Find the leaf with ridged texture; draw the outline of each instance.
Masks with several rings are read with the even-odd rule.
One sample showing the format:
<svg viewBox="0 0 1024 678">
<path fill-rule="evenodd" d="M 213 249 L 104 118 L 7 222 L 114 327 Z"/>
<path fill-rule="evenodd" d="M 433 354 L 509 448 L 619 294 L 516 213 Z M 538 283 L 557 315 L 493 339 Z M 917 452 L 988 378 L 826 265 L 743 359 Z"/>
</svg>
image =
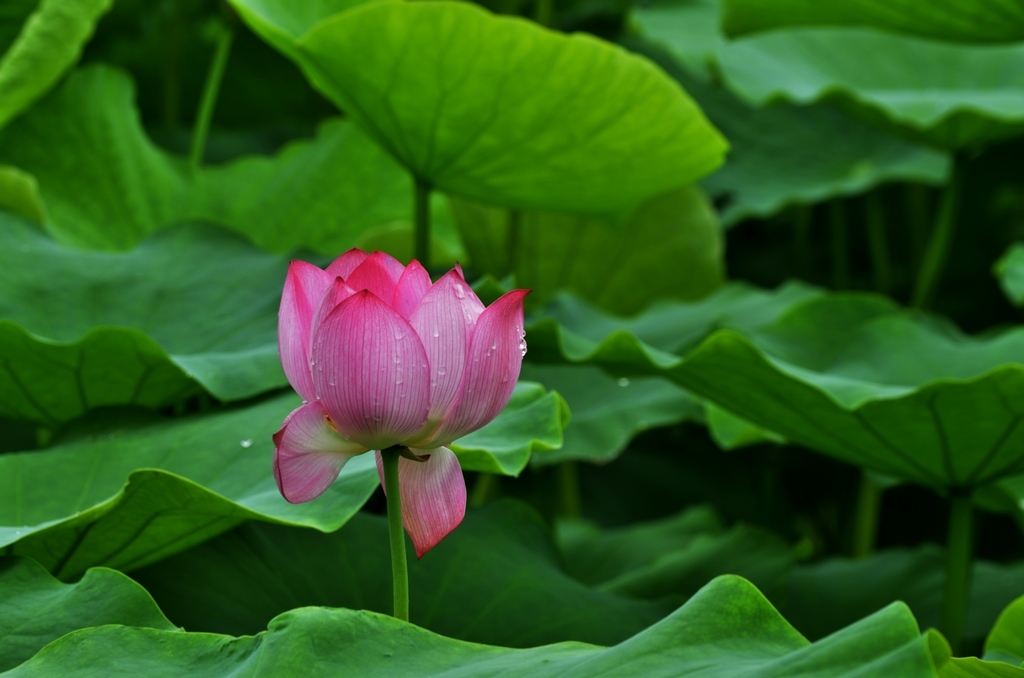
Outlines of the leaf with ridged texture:
<svg viewBox="0 0 1024 678">
<path fill-rule="evenodd" d="M 0 671 L 11 669 L 32 656 L 50 642 L 72 631 L 109 624 L 168 630 L 174 630 L 175 626 L 169 622 L 146 591 L 131 579 L 117 572 L 101 568 L 89 570 L 81 580 L 73 584 L 64 584 L 52 578 L 46 570 L 32 560 L 14 557 L 0 557 Z"/>
<path fill-rule="evenodd" d="M 971 42 L 1012 42 L 1024 40 L 1024 5 L 1018 0 L 933 0 L 923 3 L 913 0 L 832 0 L 823 3 L 812 0 L 722 0 L 722 29 L 731 36 L 795 26 L 825 25 L 834 26 L 871 26 L 882 29 L 948 40 Z"/>
<path fill-rule="evenodd" d="M 788 580 L 780 609 L 791 623 L 811 640 L 822 638 L 865 616 L 897 600 L 908 604 L 922 628 L 936 626 L 940 623 L 945 565 L 944 553 L 940 548 L 928 545 L 913 549 L 886 549 L 862 559 L 835 558 L 797 566 Z M 964 637 L 973 642 L 982 640 L 988 633 L 1003 608 L 1016 597 L 1024 593 L 1024 567 L 1021 563 L 1003 564 L 977 559 L 974 566 Z"/>
<path fill-rule="evenodd" d="M 455 223 L 476 270 L 501 278 L 514 273 L 516 285 L 533 290 L 527 301 L 533 308 L 543 306 L 558 290 L 567 290 L 605 309 L 622 314 L 634 314 L 657 298 L 699 299 L 719 288 L 725 279 L 723 235 L 713 209 L 699 188 L 688 186 L 647 201 L 624 220 L 606 221 L 563 214 L 531 212 L 513 213 L 465 201 L 452 200 Z"/>
<path fill-rule="evenodd" d="M 33 176 L 14 167 L 0 165 L 0 210 L 4 210 L 29 221 L 40 224 L 46 221 L 45 209 L 38 191 L 38 184 Z"/>
<path fill-rule="evenodd" d="M 321 21 L 334 15 L 374 0 L 315 0 L 297 3 L 286 0 L 227 0 L 252 30 L 276 49 L 294 59 L 298 57 L 294 42 Z"/>
<path fill-rule="evenodd" d="M 748 218 L 767 218 L 792 204 L 813 204 L 837 197 L 861 194 L 885 182 L 902 181 L 938 185 L 944 184 L 950 172 L 949 154 L 891 135 L 828 105 L 795 106 L 782 103 L 755 109 L 715 84 L 704 82 L 679 65 L 686 53 L 673 23 L 664 19 L 676 6 L 670 3 L 656 13 L 661 4 L 633 12 L 646 36 L 669 48 L 668 52 L 652 43 L 634 39 L 627 46 L 653 59 L 684 86 L 714 123 L 729 138 L 732 147 L 725 166 L 700 182 L 718 201 L 722 222 L 728 227 Z"/>
<path fill-rule="evenodd" d="M 778 537 L 762 529 L 740 525 L 727 530 L 712 508 L 701 505 L 664 519 L 606 531 L 587 521 L 562 520 L 556 525 L 556 534 L 569 574 L 601 591 L 636 598 L 654 600 L 666 597 L 685 598 L 692 595 L 714 577 L 723 574 L 742 575 L 772 599 L 782 588 L 794 561 L 791 548 Z"/>
<path fill-rule="evenodd" d="M 1024 661 L 1024 595 L 1006 606 L 999 616 L 988 635 L 985 645 L 985 659 L 1007 662 L 1019 667 Z"/>
<path fill-rule="evenodd" d="M 123 418 L 99 418 L 93 421 L 94 433 L 84 433 L 46 449 L 0 455 L 0 545 L 12 553 L 33 557 L 60 578 L 71 579 L 97 564 L 127 570 L 152 563 L 222 533 L 249 519 L 334 531 L 359 510 L 380 483 L 372 453 L 358 456 L 347 463 L 337 481 L 320 497 L 304 504 L 290 504 L 281 497 L 272 475 L 273 437 L 287 414 L 301 403 L 297 396 L 288 393 L 242 409 L 180 419 L 139 421 Z M 466 453 L 466 467 L 500 473 L 516 472 L 528 463 L 528 451 L 554 445 L 567 416 L 561 399 L 534 384 L 520 383 L 508 407 L 490 423 L 452 448 Z"/>
<path fill-rule="evenodd" d="M 681 347 L 644 344 L 625 323 L 598 342 L 565 330 L 553 320 L 540 320 L 531 327 L 531 353 L 537 362 L 566 362 L 598 365 L 620 376 L 661 375 L 737 416 L 809 448 L 888 475 L 943 490 L 953 487 L 980 487 L 1022 471 L 1024 461 L 1024 367 L 1016 362 L 1024 348 L 1024 331 L 1015 329 L 983 338 L 970 337 L 925 316 L 906 313 L 886 299 L 869 295 L 840 294 L 816 297 L 795 306 L 771 324 L 743 331 L 721 330 L 683 357 L 665 350 Z M 677 332 L 684 336 L 690 329 L 682 322 Z"/>
<path fill-rule="evenodd" d="M 993 267 L 993 271 L 999 280 L 1002 289 L 1006 297 L 1017 307 L 1024 305 L 1024 243 L 1017 242 L 1010 246 Z"/>
<path fill-rule="evenodd" d="M 223 401 L 248 397 L 286 384 L 277 351 L 277 309 L 288 260 L 261 251 L 230 232 L 206 226 L 183 226 L 160 231 L 129 253 L 88 252 L 59 245 L 38 228 L 0 213 L 0 408 L 0 414 L 53 426 L 99 406 L 136 404 L 152 408 L 168 406 L 203 389 Z"/>
<path fill-rule="evenodd" d="M 187 170 L 184 160 L 157 148 L 146 135 L 135 108 L 133 85 L 127 74 L 108 66 L 91 65 L 72 73 L 67 82 L 36 106 L 31 116 L 25 116 L 0 132 L 0 160 L 35 175 L 48 216 L 44 226 L 62 243 L 97 249 L 129 249 L 155 230 L 182 221 L 197 220 L 214 222 L 242 233 L 264 249 L 284 253 L 300 247 L 333 254 L 358 245 L 374 233 L 409 223 L 412 207 L 411 182 L 404 171 L 360 131 L 342 120 L 329 121 L 320 127 L 314 139 L 292 142 L 273 156 L 243 158 L 221 166 L 206 166 L 195 174 Z"/>
<path fill-rule="evenodd" d="M 281 675 L 331 676 L 342 673 L 368 678 L 522 676 L 535 678 L 604 675 L 651 678 L 699 673 L 708 678 L 722 678 L 749 675 L 795 678 L 838 678 L 860 676 L 934 677 L 931 635 L 921 635 L 906 606 L 896 604 L 813 646 L 789 626 L 752 585 L 739 578 L 724 576 L 713 581 L 670 617 L 609 649 L 574 642 L 520 650 L 472 644 L 450 639 L 376 613 L 305 607 L 274 618 L 265 634 L 240 638 L 106 626 L 71 634 L 54 643 L 4 678 L 24 678 L 58 673 L 69 678 L 100 676 L 232 676 Z"/>
<path fill-rule="evenodd" d="M 532 509 L 517 502 L 502 501 L 468 511 L 463 523 L 419 561 L 410 556 L 411 622 L 451 638 L 508 647 L 526 647 L 569 640 L 606 644 L 619 642 L 664 618 L 677 607 L 673 603 L 637 601 L 592 590 L 565 574 L 546 525 Z M 306 605 L 353 608 L 385 613 L 392 610 L 390 580 L 384 575 L 390 568 L 386 518 L 359 513 L 340 531 L 330 535 L 270 525 L 250 524 L 154 566 L 133 573 L 175 622 L 188 630 L 240 635 L 261 632 L 275 615 Z M 323 579 L 325 571 L 340 575 Z"/>
<path fill-rule="evenodd" d="M 365 5 L 321 21 L 298 41 L 299 63 L 309 79 L 417 178 L 452 195 L 510 208 L 561 211 L 596 215 L 630 209 L 647 199 L 690 183 L 719 166 L 727 144 L 680 88 L 647 60 L 585 34 L 561 35 L 519 18 L 499 17 L 469 4 L 450 2 L 384 2 Z"/>
<path fill-rule="evenodd" d="M 751 104 L 760 106 L 780 100 L 802 105 L 823 101 L 834 102 L 886 128 L 947 149 L 975 148 L 1024 132 L 1024 92 L 1017 75 L 1024 67 L 1024 45 L 973 46 L 942 43 L 917 37 L 896 35 L 868 28 L 806 28 L 767 33 L 740 39 L 718 52 L 717 61 L 726 86 Z"/>
<path fill-rule="evenodd" d="M 91 36 L 97 22 L 111 8 L 112 0 L 78 0 L 74 2 L 59 0 L 41 0 L 37 2 L 14 1 L 5 3 L 5 8 L 0 11 L 0 59 L 0 128 L 6 124 L 56 84 L 65 71 L 78 61 L 83 47 Z"/>
</svg>

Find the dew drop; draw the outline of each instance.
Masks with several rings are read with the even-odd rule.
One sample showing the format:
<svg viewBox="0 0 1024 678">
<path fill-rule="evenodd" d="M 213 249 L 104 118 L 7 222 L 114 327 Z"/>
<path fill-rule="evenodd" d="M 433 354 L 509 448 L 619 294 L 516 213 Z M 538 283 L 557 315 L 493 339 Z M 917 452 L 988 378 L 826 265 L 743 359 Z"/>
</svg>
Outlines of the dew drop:
<svg viewBox="0 0 1024 678">
<path fill-rule="evenodd" d="M 253 443 L 252 439 L 244 439 L 240 441 L 240 444 L 242 448 L 250 448 Z"/>
<path fill-rule="evenodd" d="M 399 328 L 395 328 L 394 335 L 395 339 L 401 339 L 404 337 L 404 333 Z"/>
<path fill-rule="evenodd" d="M 329 380 L 329 385 L 333 387 L 334 386 L 336 386 L 336 380 L 332 378 L 332 379 Z"/>
<path fill-rule="evenodd" d="M 519 346 L 519 348 L 521 352 L 521 356 L 525 356 L 527 353 L 527 344 L 525 340 L 526 339 L 520 339 Z"/>
<path fill-rule="evenodd" d="M 433 337 L 438 338 L 440 333 L 438 328 L 434 328 L 432 335 Z"/>
<path fill-rule="evenodd" d="M 454 287 L 454 291 L 455 295 L 458 299 L 465 299 L 465 291 L 463 286 L 456 284 Z"/>
<path fill-rule="evenodd" d="M 493 350 L 497 349 L 497 343 L 498 342 L 494 341 L 491 346 L 491 350 Z"/>
<path fill-rule="evenodd" d="M 442 366 L 437 368 L 437 374 L 442 376 L 446 374 L 446 368 Z"/>
<path fill-rule="evenodd" d="M 627 378 L 623 377 L 618 379 L 617 382 L 620 387 L 626 387 L 630 384 L 630 380 Z"/>
</svg>

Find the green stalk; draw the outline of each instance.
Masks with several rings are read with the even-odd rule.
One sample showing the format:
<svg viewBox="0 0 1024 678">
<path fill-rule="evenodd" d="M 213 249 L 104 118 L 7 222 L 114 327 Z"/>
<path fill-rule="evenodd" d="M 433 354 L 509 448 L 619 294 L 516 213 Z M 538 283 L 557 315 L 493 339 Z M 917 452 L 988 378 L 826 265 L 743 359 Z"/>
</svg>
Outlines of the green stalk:
<svg viewBox="0 0 1024 678">
<path fill-rule="evenodd" d="M 510 210 L 508 213 L 508 231 L 507 238 L 508 264 L 508 274 L 517 275 L 517 269 L 519 262 L 519 258 L 518 254 L 520 245 L 522 229 L 522 213 L 518 210 Z"/>
<path fill-rule="evenodd" d="M 409 621 L 409 591 L 405 536 L 402 517 L 402 503 L 399 483 L 398 464 L 401 448 L 396 446 L 381 451 L 384 473 L 387 504 L 388 524 L 392 566 L 393 584 L 394 618 L 404 621 Z"/>
<path fill-rule="evenodd" d="M 954 157 L 952 174 L 949 181 L 944 189 L 933 229 L 919 269 L 910 304 L 917 308 L 924 308 L 928 305 L 942 274 L 948 255 L 958 214 L 963 177 L 962 160 Z"/>
<path fill-rule="evenodd" d="M 911 259 L 912 265 L 915 270 L 920 266 L 926 245 L 928 232 L 929 208 L 929 187 L 919 184 L 907 184 L 906 189 L 906 215 L 909 226 L 911 246 Z"/>
<path fill-rule="evenodd" d="M 970 493 L 951 493 L 950 502 L 950 513 L 946 551 L 946 579 L 941 624 L 940 628 L 956 654 L 963 635 L 969 599 L 972 569 L 973 531 L 973 520 L 972 503 Z"/>
<path fill-rule="evenodd" d="M 479 507 L 485 504 L 497 486 L 498 477 L 491 473 L 482 472 L 478 474 L 468 501 L 468 505 L 473 508 Z"/>
<path fill-rule="evenodd" d="M 553 4 L 553 0 L 538 0 L 535 9 L 535 21 L 542 26 L 547 27 L 551 27 L 553 19 L 553 15 L 554 9 Z"/>
<path fill-rule="evenodd" d="M 571 461 L 566 461 L 558 465 L 560 492 L 560 516 L 573 519 L 581 517 L 582 511 L 578 471 L 576 463 Z"/>
<path fill-rule="evenodd" d="M 205 82 L 204 89 L 193 130 L 193 134 L 189 158 L 191 167 L 194 171 L 199 169 L 202 164 L 210 124 L 229 56 L 234 33 L 229 27 L 223 27 L 218 36 L 213 59 Z"/>
<path fill-rule="evenodd" d="M 426 270 L 430 271 L 430 243 L 431 239 L 430 230 L 431 226 L 430 219 L 430 198 L 431 188 L 429 184 L 416 178 L 414 194 L 414 256 Z"/>
<path fill-rule="evenodd" d="M 871 554 L 875 547 L 882 492 L 882 488 L 873 480 L 867 471 L 862 471 L 856 507 L 853 546 L 852 553 L 855 558 L 864 558 Z"/>
<path fill-rule="evenodd" d="M 845 206 L 841 198 L 830 202 L 830 216 L 833 274 L 833 287 L 838 290 L 849 288 L 848 238 Z"/>
<path fill-rule="evenodd" d="M 884 208 L 879 191 L 875 190 L 867 195 L 866 200 L 867 222 L 869 243 L 874 272 L 875 291 L 885 294 L 890 293 L 892 284 L 892 270 L 889 255 L 885 226 L 885 219 Z"/>
</svg>

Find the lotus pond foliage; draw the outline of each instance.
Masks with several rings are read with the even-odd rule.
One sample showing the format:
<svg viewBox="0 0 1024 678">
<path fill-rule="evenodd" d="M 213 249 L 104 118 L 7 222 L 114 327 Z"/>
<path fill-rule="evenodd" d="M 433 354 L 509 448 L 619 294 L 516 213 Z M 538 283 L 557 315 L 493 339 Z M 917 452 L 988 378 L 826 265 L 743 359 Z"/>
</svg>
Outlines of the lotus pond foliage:
<svg viewBox="0 0 1024 678">
<path fill-rule="evenodd" d="M 0 8 L 0 676 L 631 676 L 969 678 L 1024 676 L 1024 19 L 1021 0 L 474 0 L 12 0 Z"/>
</svg>

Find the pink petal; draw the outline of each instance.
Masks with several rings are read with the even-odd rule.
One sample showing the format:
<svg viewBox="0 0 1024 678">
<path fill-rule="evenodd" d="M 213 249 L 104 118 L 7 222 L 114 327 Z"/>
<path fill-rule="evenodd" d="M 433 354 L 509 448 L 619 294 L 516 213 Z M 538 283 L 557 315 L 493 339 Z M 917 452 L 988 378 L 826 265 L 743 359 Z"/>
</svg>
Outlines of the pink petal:
<svg viewBox="0 0 1024 678">
<path fill-rule="evenodd" d="M 335 480 L 347 460 L 359 453 L 366 452 L 366 448 L 347 441 L 331 429 L 324 411 L 318 403 L 312 402 L 300 407 L 288 415 L 281 428 L 273 437 L 275 445 L 274 474 L 279 490 L 286 500 L 292 503 L 300 503 L 312 500 L 322 494 Z"/>
<path fill-rule="evenodd" d="M 389 304 L 394 297 L 397 284 L 405 269 L 401 263 L 386 253 L 377 251 L 369 255 L 344 281 L 355 291 L 368 290 Z"/>
<path fill-rule="evenodd" d="M 391 306 L 404 318 L 408 320 L 431 285 L 431 280 L 429 274 L 418 261 L 413 260 L 405 269 L 397 285 Z"/>
<path fill-rule="evenodd" d="M 342 278 L 338 276 L 333 283 L 326 288 L 318 306 L 311 325 L 311 331 L 314 336 L 316 331 L 330 313 L 343 301 L 355 293 L 347 284 L 345 284 Z"/>
<path fill-rule="evenodd" d="M 444 446 L 433 449 L 411 449 L 419 457 L 429 457 L 424 461 L 420 462 L 400 457 L 398 461 L 399 481 L 402 504 L 403 524 L 413 542 L 418 559 L 436 545 L 460 524 L 465 514 L 467 496 L 464 478 L 456 455 Z M 381 452 L 376 452 L 376 460 L 381 483 L 385 485 Z"/>
<path fill-rule="evenodd" d="M 346 280 L 358 266 L 364 262 L 369 255 L 365 252 L 357 248 L 353 248 L 342 254 L 333 262 L 327 267 L 326 272 L 333 278 L 340 277 Z"/>
<path fill-rule="evenodd" d="M 462 268 L 459 262 L 455 262 L 454 269 L 457 273 L 459 277 L 465 280 L 465 276 Z"/>
<path fill-rule="evenodd" d="M 431 373 L 430 412 L 427 419 L 437 424 L 457 399 L 465 369 L 470 337 L 476 320 L 483 308 L 475 296 L 471 297 L 466 294 L 468 287 L 455 270 L 448 272 L 429 289 L 410 319 L 410 323 L 419 336 L 425 348 Z"/>
<path fill-rule="evenodd" d="M 300 261 L 292 261 L 289 267 L 281 299 L 278 330 L 279 351 L 284 371 L 289 382 L 304 400 L 313 400 L 314 392 L 310 370 L 311 328 L 315 312 L 332 279 L 325 271 L 314 265 Z"/>
<path fill-rule="evenodd" d="M 530 291 L 515 289 L 502 296 L 482 313 L 476 323 L 470 339 L 466 368 L 455 405 L 445 416 L 441 427 L 429 440 L 430 444 L 446 444 L 489 423 L 507 404 L 518 379 L 525 350 L 523 311 L 523 300 Z"/>
<path fill-rule="evenodd" d="M 406 320 L 371 292 L 363 290 L 352 295 L 331 312 L 315 332 L 312 350 L 313 380 L 316 395 L 342 435 L 371 449 L 383 449 L 405 441 L 422 428 L 429 408 L 430 379 L 427 358 L 419 337 Z"/>
</svg>

